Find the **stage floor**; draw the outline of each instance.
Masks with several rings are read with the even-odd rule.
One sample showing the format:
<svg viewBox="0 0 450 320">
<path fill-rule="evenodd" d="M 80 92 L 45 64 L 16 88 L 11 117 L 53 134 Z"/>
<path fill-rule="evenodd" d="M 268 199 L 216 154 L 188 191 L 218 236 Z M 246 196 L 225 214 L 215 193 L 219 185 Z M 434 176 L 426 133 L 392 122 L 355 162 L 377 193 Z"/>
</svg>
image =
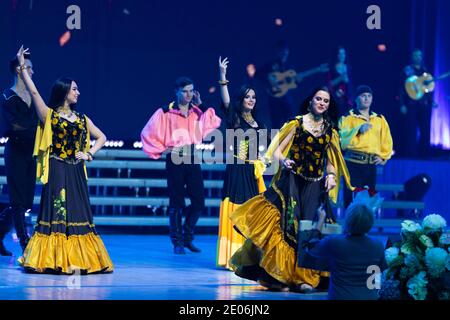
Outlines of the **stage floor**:
<svg viewBox="0 0 450 320">
<path fill-rule="evenodd" d="M 90 275 L 78 277 L 23 273 L 16 261 L 21 252 L 18 243 L 14 243 L 10 233 L 5 240 L 5 245 L 15 253 L 14 257 L 0 257 L 0 300 L 118 300 L 230 300 L 244 299 L 253 300 L 307 300 L 326 299 L 326 292 L 306 295 L 288 292 L 268 292 L 254 282 L 241 279 L 229 271 L 217 269 L 215 265 L 216 245 L 217 235 L 198 235 L 194 243 L 202 249 L 202 253 L 189 253 L 185 255 L 173 255 L 169 237 L 165 235 L 107 235 L 101 236 L 116 267 L 113 274 Z"/>
</svg>

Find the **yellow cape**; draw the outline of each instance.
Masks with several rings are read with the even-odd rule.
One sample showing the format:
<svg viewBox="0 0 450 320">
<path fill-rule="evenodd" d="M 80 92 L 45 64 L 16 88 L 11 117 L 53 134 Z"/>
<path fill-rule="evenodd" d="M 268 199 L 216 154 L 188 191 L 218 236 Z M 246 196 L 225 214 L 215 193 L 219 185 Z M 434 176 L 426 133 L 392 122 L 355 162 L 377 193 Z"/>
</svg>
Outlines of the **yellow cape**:
<svg viewBox="0 0 450 320">
<path fill-rule="evenodd" d="M 36 134 L 34 149 L 33 155 L 37 157 L 37 167 L 36 176 L 37 180 L 44 184 L 48 183 L 49 167 L 50 147 L 52 144 L 52 134 L 53 136 L 51 121 L 51 116 L 54 111 L 50 108 L 46 116 L 45 123 L 39 122 L 37 129 Z M 86 138 L 86 142 L 84 152 L 88 151 L 90 147 L 90 136 L 89 127 L 90 126 L 86 125 L 87 131 Z M 86 166 L 84 163 L 84 169 L 87 180 L 87 173 Z M 85 114 L 86 124 L 88 124 L 88 118 Z"/>
<path fill-rule="evenodd" d="M 336 187 L 329 191 L 329 198 L 335 204 L 337 201 L 341 177 L 343 176 L 346 184 L 349 189 L 353 191 L 354 187 L 351 186 L 349 173 L 344 159 L 341 153 L 339 135 L 336 129 L 332 129 L 332 136 L 330 144 L 327 150 L 327 159 L 334 167 L 336 171 Z M 274 152 L 293 129 L 299 128 L 299 121 L 302 117 L 297 115 L 296 119 L 285 123 L 278 133 L 271 142 L 264 157 L 268 162 L 272 161 Z M 293 142 L 292 138 L 282 152 L 283 157 L 287 157 Z M 280 178 L 282 168 L 280 167 L 272 180 L 272 184 Z"/>
</svg>

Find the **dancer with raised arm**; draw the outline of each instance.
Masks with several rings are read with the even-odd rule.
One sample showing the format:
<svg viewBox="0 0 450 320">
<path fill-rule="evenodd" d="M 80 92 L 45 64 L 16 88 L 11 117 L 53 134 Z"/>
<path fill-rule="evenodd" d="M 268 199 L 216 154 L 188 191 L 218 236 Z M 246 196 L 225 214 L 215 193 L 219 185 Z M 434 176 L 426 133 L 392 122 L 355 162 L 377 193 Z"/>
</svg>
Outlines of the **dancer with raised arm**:
<svg viewBox="0 0 450 320">
<path fill-rule="evenodd" d="M 231 147 L 233 159 L 232 163 L 227 162 L 222 199 L 220 210 L 218 248 L 216 265 L 230 269 L 229 260 L 234 253 L 239 249 L 246 239 L 235 230 L 230 219 L 230 214 L 242 204 L 251 198 L 266 190 L 262 175 L 264 170 L 264 166 L 261 161 L 257 161 L 259 157 L 260 134 L 266 127 L 256 116 L 257 96 L 254 88 L 247 85 L 242 86 L 232 102 L 228 90 L 229 81 L 225 78 L 229 62 L 227 58 L 223 59 L 219 58 L 219 66 L 220 78 L 219 83 L 221 90 L 222 106 L 226 120 L 227 132 L 234 131 L 233 145 L 227 147 L 227 151 Z"/>
<path fill-rule="evenodd" d="M 77 84 L 74 80 L 67 78 L 58 79 L 53 86 L 48 104 L 45 103 L 26 69 L 24 55 L 29 51 L 22 46 L 17 53 L 21 74 L 33 100 L 40 122 L 36 135 L 34 154 L 37 158 L 37 177 L 44 186 L 42 192 L 40 209 L 34 233 L 25 250 L 23 256 L 19 258 L 19 262 L 28 272 L 67 274 L 78 272 L 85 274 L 113 271 L 113 265 L 105 247 L 95 228 L 88 194 L 86 161 L 92 161 L 95 154 L 106 142 L 106 137 L 87 116 L 74 110 L 80 94 Z M 90 136 L 96 139 L 95 145 L 90 147 Z"/>
</svg>

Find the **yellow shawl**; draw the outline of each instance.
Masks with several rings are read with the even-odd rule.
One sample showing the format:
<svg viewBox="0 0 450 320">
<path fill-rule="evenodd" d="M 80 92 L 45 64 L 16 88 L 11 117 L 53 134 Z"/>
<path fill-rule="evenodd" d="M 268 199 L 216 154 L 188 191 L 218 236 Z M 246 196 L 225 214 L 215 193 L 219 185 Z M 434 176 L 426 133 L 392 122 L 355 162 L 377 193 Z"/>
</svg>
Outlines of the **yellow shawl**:
<svg viewBox="0 0 450 320">
<path fill-rule="evenodd" d="M 332 129 L 332 136 L 330 144 L 327 150 L 327 159 L 334 167 L 336 171 L 336 187 L 329 191 L 329 198 L 335 204 L 337 201 L 341 177 L 343 176 L 347 186 L 350 190 L 354 190 L 350 182 L 350 176 L 344 159 L 341 152 L 338 132 L 334 129 Z M 266 161 L 271 161 L 273 157 L 273 153 L 292 130 L 298 128 L 301 116 L 297 116 L 296 119 L 285 123 L 278 133 L 271 142 L 265 155 Z M 283 157 L 287 157 L 293 142 L 292 138 L 282 152 Z M 272 184 L 276 182 L 280 177 L 282 168 L 280 166 L 272 180 Z"/>
<path fill-rule="evenodd" d="M 36 176 L 37 180 L 44 184 L 48 182 L 49 171 L 49 167 L 50 147 L 52 144 L 52 134 L 53 136 L 51 121 L 53 110 L 49 109 L 46 116 L 45 123 L 39 122 L 37 129 L 36 134 L 34 149 L 33 155 L 37 157 L 37 169 Z M 88 151 L 90 147 L 90 135 L 88 123 L 88 118 L 85 114 L 86 123 L 86 127 L 87 131 L 86 138 L 86 142 L 84 152 Z M 87 173 L 86 166 L 84 162 L 84 168 L 86 179 L 88 178 Z"/>
</svg>

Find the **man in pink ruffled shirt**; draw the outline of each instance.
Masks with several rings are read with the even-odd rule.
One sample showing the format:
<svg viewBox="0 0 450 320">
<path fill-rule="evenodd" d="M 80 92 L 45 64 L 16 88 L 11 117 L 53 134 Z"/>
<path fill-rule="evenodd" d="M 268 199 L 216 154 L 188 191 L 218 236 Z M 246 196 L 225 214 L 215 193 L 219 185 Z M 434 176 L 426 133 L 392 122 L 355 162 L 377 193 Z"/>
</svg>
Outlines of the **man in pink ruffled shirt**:
<svg viewBox="0 0 450 320">
<path fill-rule="evenodd" d="M 166 158 L 166 167 L 168 188 L 170 203 L 168 208 L 170 223 L 170 237 L 173 244 L 175 254 L 185 254 L 184 246 L 193 252 L 201 252 L 198 248 L 193 245 L 194 229 L 200 215 L 205 206 L 204 186 L 199 161 L 195 161 L 195 145 L 201 142 L 207 135 L 220 126 L 221 120 L 215 113 L 213 108 L 202 110 L 200 95 L 194 88 L 193 81 L 185 77 L 179 77 L 175 83 L 176 100 L 165 107 L 158 109 L 152 116 L 142 131 L 141 136 L 144 151 L 151 159 L 159 159 L 164 151 L 169 151 Z M 190 206 L 186 208 L 184 198 L 186 190 L 191 202 Z M 185 214 L 185 221 L 182 225 L 183 210 Z"/>
</svg>

